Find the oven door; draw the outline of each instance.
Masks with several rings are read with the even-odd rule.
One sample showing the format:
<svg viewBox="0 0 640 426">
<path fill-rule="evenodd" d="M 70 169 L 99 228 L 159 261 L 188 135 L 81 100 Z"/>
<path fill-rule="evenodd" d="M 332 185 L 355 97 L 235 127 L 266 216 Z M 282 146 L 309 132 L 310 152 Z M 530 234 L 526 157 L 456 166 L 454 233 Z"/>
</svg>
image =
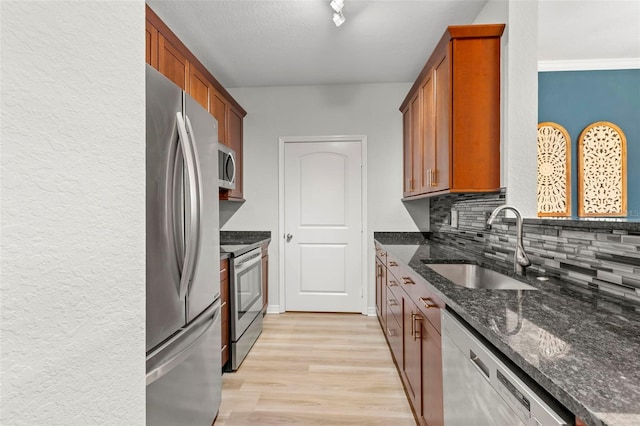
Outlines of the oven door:
<svg viewBox="0 0 640 426">
<path fill-rule="evenodd" d="M 262 274 L 261 249 L 257 248 L 234 259 L 233 295 L 232 316 L 233 314 L 232 340 L 237 341 L 255 318 L 262 312 Z"/>
</svg>

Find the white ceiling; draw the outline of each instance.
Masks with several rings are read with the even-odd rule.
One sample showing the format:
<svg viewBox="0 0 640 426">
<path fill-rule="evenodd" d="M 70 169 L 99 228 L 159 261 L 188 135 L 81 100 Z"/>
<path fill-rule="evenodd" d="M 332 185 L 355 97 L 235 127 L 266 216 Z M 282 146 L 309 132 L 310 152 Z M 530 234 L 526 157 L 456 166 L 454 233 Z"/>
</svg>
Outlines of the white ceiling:
<svg viewBox="0 0 640 426">
<path fill-rule="evenodd" d="M 149 5 L 216 77 L 226 87 L 236 87 L 395 82 L 413 82 L 447 26 L 472 23 L 487 0 L 345 0 L 344 13 L 346 21 L 340 28 L 334 27 L 329 0 L 230 0 L 188 1 L 146 0 Z M 547 60 L 640 57 L 640 0 L 539 0 L 539 60 Z"/>
</svg>

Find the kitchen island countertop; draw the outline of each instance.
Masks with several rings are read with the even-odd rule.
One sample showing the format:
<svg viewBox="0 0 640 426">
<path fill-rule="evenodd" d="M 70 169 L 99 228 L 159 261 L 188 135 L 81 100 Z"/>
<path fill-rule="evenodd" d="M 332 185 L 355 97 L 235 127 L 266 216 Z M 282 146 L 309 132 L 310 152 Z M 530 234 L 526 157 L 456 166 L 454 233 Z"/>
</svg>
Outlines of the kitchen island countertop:
<svg viewBox="0 0 640 426">
<path fill-rule="evenodd" d="M 525 281 L 539 290 L 533 291 L 471 289 L 455 285 L 429 268 L 425 263 L 475 263 L 494 269 L 491 259 L 474 256 L 457 248 L 427 241 L 417 244 L 388 236 L 375 238 L 393 257 L 411 268 L 427 282 L 450 309 L 454 311 L 563 405 L 591 426 L 640 426 L 640 306 L 590 289 L 551 278 L 547 281 L 538 281 L 535 276 L 519 277 L 508 271 L 498 271 Z"/>
</svg>

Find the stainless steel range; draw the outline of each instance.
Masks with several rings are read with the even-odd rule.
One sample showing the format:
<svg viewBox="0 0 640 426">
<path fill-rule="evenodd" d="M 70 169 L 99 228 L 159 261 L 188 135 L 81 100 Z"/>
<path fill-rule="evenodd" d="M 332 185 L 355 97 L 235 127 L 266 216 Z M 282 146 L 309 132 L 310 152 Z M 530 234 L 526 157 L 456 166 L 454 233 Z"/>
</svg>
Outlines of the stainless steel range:
<svg viewBox="0 0 640 426">
<path fill-rule="evenodd" d="M 257 247 L 249 251 L 232 257 L 230 264 L 231 277 L 230 282 L 230 312 L 231 342 L 231 356 L 230 369 L 236 371 L 261 333 L 263 316 L 262 311 L 263 302 L 262 283 L 261 247 Z M 221 250 L 237 255 L 244 246 L 222 245 Z"/>
</svg>

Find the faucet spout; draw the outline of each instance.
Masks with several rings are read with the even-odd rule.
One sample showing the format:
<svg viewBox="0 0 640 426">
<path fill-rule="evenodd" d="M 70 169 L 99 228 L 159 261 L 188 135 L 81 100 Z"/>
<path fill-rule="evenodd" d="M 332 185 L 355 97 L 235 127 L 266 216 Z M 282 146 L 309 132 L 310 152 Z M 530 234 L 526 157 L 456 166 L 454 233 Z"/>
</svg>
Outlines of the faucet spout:
<svg viewBox="0 0 640 426">
<path fill-rule="evenodd" d="M 516 246 L 514 256 L 514 273 L 521 275 L 525 275 L 525 268 L 531 265 L 531 263 L 524 249 L 523 240 L 523 222 L 522 215 L 516 207 L 509 205 L 502 205 L 494 209 L 487 221 L 487 225 L 490 227 L 500 212 L 504 210 L 509 210 L 513 211 L 516 217 L 516 227 L 517 233 Z"/>
</svg>

